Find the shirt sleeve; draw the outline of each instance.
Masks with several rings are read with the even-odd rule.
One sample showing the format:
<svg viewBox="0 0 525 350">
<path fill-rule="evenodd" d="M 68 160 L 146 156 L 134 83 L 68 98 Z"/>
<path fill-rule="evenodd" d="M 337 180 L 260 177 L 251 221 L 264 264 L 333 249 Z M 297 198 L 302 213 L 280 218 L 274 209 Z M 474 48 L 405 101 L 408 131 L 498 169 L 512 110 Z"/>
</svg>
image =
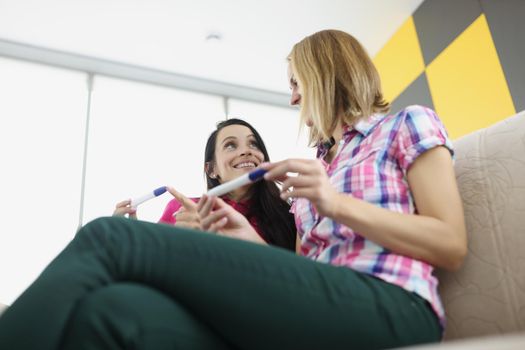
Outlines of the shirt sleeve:
<svg viewBox="0 0 525 350">
<path fill-rule="evenodd" d="M 435 112 L 428 108 L 420 106 L 410 106 L 402 111 L 399 116 L 403 118 L 400 124 L 397 139 L 396 157 L 402 169 L 406 172 L 416 159 L 426 151 L 438 146 L 443 146 L 447 148 L 453 157 L 454 153 L 453 148 L 445 128 L 441 121 Z"/>
<path fill-rule="evenodd" d="M 159 223 L 174 224 L 176 223 L 176 218 L 172 215 L 175 213 L 179 210 L 181 206 L 180 202 L 179 202 L 174 198 L 167 204 L 161 217 L 159 220 Z"/>
</svg>

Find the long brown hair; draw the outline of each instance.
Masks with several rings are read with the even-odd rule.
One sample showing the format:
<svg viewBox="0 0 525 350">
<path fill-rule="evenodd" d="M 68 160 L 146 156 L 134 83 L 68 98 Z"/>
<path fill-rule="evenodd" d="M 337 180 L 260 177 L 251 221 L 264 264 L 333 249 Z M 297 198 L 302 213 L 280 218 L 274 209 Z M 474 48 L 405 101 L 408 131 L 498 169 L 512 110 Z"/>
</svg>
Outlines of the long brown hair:
<svg viewBox="0 0 525 350">
<path fill-rule="evenodd" d="M 280 190 L 274 182 L 268 181 L 260 181 L 252 185 L 251 191 L 251 204 L 248 216 L 254 216 L 268 243 L 277 246 L 290 250 L 295 250 L 296 232 L 296 228 L 293 214 L 289 213 L 290 205 L 285 201 L 280 198 Z M 207 141 L 205 149 L 205 164 L 212 165 L 215 161 L 215 153 L 217 136 L 220 130 L 231 125 L 241 125 L 250 129 L 253 134 L 258 146 L 259 150 L 263 153 L 265 162 L 269 162 L 270 158 L 263 140 L 260 135 L 254 127 L 244 120 L 233 118 L 217 123 L 216 128 L 210 135 Z M 206 170 L 205 173 L 208 190 L 220 185 L 220 180 L 211 177 Z"/>
</svg>

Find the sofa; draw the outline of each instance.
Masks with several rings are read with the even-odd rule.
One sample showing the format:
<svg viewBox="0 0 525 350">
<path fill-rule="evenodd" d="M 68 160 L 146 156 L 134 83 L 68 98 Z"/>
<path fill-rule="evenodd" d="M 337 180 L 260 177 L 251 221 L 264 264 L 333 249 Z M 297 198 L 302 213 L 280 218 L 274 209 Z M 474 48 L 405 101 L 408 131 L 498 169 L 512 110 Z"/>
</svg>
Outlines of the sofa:
<svg viewBox="0 0 525 350">
<path fill-rule="evenodd" d="M 525 111 L 493 125 L 462 137 L 454 142 L 456 153 L 455 171 L 464 207 L 469 243 L 469 252 L 461 269 L 453 272 L 437 271 L 440 282 L 440 289 L 447 316 L 448 324 L 443 343 L 418 347 L 422 349 L 442 348 L 457 349 L 525 349 Z"/>
<path fill-rule="evenodd" d="M 447 316 L 447 325 L 443 344 L 411 348 L 426 349 L 525 349 L 525 111 L 486 128 L 469 134 L 454 141 L 456 155 L 455 172 L 464 208 L 468 237 L 468 254 L 461 269 L 453 272 L 437 271 L 440 282 L 440 291 Z"/>
<path fill-rule="evenodd" d="M 468 234 L 469 248 L 468 255 L 461 270 L 452 273 L 438 272 L 441 285 L 441 293 L 445 306 L 448 322 L 445 340 L 517 332 L 525 332 L 525 111 L 489 127 L 463 137 L 454 142 L 457 157 L 455 167 L 456 175 L 464 207 Z"/>
</svg>

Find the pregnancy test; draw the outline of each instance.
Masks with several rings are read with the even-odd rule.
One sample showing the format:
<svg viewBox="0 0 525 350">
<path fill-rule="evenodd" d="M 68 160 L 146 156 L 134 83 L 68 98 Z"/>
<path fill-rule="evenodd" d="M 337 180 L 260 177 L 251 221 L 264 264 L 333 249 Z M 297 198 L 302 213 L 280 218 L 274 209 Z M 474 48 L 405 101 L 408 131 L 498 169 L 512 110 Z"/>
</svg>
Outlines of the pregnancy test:
<svg viewBox="0 0 525 350">
<path fill-rule="evenodd" d="M 137 198 L 131 200 L 131 207 L 136 207 L 141 204 L 151 199 L 159 196 L 163 194 L 167 191 L 167 186 L 163 186 L 158 188 L 151 192 Z"/>
<path fill-rule="evenodd" d="M 229 181 L 214 188 L 208 191 L 207 194 L 209 196 L 220 196 L 228 193 L 236 189 L 244 186 L 248 184 L 253 183 L 262 179 L 267 170 L 263 169 L 258 169 L 251 172 L 241 176 L 233 180 Z"/>
</svg>

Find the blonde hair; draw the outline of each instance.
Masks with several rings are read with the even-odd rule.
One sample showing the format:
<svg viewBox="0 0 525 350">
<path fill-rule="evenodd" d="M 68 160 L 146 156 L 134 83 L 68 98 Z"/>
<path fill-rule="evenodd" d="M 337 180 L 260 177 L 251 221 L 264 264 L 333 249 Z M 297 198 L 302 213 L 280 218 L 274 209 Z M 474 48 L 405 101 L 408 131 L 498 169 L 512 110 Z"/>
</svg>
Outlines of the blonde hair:
<svg viewBox="0 0 525 350">
<path fill-rule="evenodd" d="M 379 75 L 375 67 L 367 53 L 360 43 L 352 36 L 344 32 L 336 30 L 325 30 L 313 34 L 296 43 L 288 57 L 296 79 L 301 90 L 301 122 L 303 126 L 308 118 L 313 121 L 309 141 L 311 146 L 330 139 L 340 119 L 343 124 L 352 125 L 361 119 L 376 113 L 389 111 L 390 105 L 383 97 Z"/>
</svg>

